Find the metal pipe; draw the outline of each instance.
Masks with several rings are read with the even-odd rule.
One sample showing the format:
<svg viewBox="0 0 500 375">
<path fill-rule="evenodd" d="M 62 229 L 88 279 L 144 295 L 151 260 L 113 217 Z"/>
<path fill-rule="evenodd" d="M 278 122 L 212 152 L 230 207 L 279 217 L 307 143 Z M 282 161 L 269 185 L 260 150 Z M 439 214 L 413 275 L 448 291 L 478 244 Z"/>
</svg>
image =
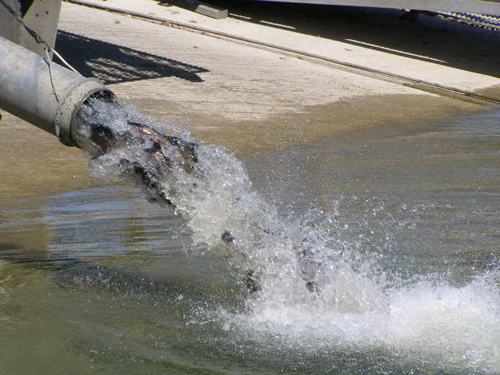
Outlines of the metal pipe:
<svg viewBox="0 0 500 375">
<path fill-rule="evenodd" d="M 0 36 L 0 108 L 5 110 L 58 137 L 63 144 L 70 146 L 79 146 L 73 135 L 76 134 L 76 114 L 85 100 L 91 96 L 98 93 L 103 96 L 114 97 L 114 94 L 96 79 L 86 78 L 63 67 L 53 62 L 11 42 Z"/>
</svg>

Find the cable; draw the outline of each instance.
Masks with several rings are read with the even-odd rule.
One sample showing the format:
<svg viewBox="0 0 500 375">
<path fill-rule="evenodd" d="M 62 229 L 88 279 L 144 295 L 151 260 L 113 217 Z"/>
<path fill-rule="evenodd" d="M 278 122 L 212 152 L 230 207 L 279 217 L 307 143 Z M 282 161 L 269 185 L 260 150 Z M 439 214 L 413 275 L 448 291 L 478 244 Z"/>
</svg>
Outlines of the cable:
<svg viewBox="0 0 500 375">
<path fill-rule="evenodd" d="M 58 53 L 42 38 L 32 29 L 26 25 L 22 19 L 19 16 L 4 0 L 0 0 L 0 2 L 5 8 L 19 24 L 23 26 L 26 31 L 30 34 L 37 43 L 45 45 L 44 46 L 45 55 L 44 60 L 48 67 L 50 80 L 51 85 L 53 94 L 57 103 L 61 103 L 59 97 L 56 91 L 53 77 L 52 72 L 52 60 L 49 53 L 52 53 L 58 57 L 64 65 L 75 73 L 79 74 L 79 72 L 63 59 L 61 55 Z"/>
<path fill-rule="evenodd" d="M 79 72 L 73 67 L 56 51 L 32 29 L 25 24 L 24 22 L 19 16 L 4 0 L 0 0 L 0 4 L 2 4 L 5 8 L 19 24 L 21 24 L 25 29 L 33 38 L 38 44 L 43 44 L 46 50 L 46 54 L 50 62 L 50 56 L 47 54 L 50 52 L 57 56 L 60 60 L 66 67 L 74 72 L 79 74 Z"/>
</svg>

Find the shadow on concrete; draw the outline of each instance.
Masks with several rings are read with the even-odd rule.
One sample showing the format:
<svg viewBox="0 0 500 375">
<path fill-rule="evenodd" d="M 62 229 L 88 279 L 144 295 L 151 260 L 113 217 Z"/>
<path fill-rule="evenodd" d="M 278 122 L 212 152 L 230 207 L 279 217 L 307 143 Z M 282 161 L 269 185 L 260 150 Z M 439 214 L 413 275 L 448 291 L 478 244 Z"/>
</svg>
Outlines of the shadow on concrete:
<svg viewBox="0 0 500 375">
<path fill-rule="evenodd" d="M 187 64 L 174 60 L 118 45 L 59 30 L 57 37 L 56 49 L 64 59 L 83 75 L 87 77 L 94 77 L 100 80 L 105 84 L 109 84 L 165 77 L 177 77 L 192 82 L 204 82 L 198 74 L 208 72 L 207 69 Z"/>
<path fill-rule="evenodd" d="M 356 7 L 258 2 L 227 0 L 206 0 L 214 5 L 229 9 L 230 17 L 243 21 L 261 24 L 294 32 L 311 35 L 398 55 L 431 62 L 464 70 L 496 77 L 500 77 L 500 32 L 482 29 L 421 14 L 416 17 L 403 17 L 407 13 L 401 10 Z"/>
<path fill-rule="evenodd" d="M 199 1 L 197 0 L 154 0 L 161 5 L 169 7 L 170 6 L 174 6 L 185 9 L 191 11 L 195 11 L 199 5 Z"/>
</svg>

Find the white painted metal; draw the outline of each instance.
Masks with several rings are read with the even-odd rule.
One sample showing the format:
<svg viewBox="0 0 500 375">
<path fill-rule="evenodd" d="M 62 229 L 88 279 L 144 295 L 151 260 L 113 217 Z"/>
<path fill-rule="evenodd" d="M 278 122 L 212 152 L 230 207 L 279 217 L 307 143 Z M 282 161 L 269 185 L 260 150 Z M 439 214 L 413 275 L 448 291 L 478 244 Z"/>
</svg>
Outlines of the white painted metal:
<svg viewBox="0 0 500 375">
<path fill-rule="evenodd" d="M 477 0 L 254 0 L 257 1 L 268 1 L 294 3 L 337 5 L 385 8 L 390 8 L 414 10 L 441 11 L 446 11 L 500 15 L 500 0 L 485 1 Z"/>
</svg>

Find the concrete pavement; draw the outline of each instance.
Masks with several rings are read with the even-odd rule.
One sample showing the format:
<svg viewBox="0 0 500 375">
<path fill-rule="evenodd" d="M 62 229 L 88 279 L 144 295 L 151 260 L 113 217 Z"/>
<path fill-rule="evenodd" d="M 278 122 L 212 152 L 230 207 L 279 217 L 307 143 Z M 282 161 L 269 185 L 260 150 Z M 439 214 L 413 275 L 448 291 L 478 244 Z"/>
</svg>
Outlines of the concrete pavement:
<svg viewBox="0 0 500 375">
<path fill-rule="evenodd" d="M 422 15 L 415 19 L 405 20 L 400 11 L 392 11 L 344 7 L 312 6 L 292 4 L 264 4 L 218 1 L 230 9 L 230 17 L 222 20 L 213 19 L 172 6 L 164 6 L 168 3 L 147 0 L 137 1 L 109 0 L 74 0 L 79 2 L 158 19 L 173 26 L 177 25 L 195 31 L 205 32 L 214 36 L 228 36 L 235 41 L 245 42 L 256 47 L 274 46 L 283 53 L 287 50 L 292 55 L 315 58 L 320 61 L 337 63 L 337 68 L 350 69 L 355 72 L 370 74 L 381 79 L 385 76 L 395 76 L 408 82 L 422 82 L 458 91 L 480 92 L 489 89 L 489 97 L 500 100 L 499 66 L 500 52 L 498 48 L 499 32 L 482 30 Z M 492 87 L 498 89 L 493 93 Z"/>
</svg>

